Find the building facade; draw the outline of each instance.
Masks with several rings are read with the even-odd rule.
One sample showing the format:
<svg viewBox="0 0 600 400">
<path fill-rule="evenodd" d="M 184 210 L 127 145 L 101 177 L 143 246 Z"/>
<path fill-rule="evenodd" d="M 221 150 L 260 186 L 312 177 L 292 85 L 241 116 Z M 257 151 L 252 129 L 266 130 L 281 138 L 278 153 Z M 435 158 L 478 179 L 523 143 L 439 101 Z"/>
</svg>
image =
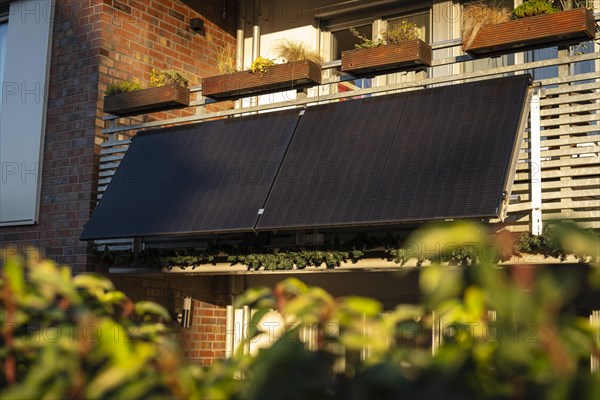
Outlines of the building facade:
<svg viewBox="0 0 600 400">
<path fill-rule="evenodd" d="M 397 224 L 376 229 L 350 226 L 340 229 L 315 227 L 266 230 L 260 234 L 222 231 L 128 235 L 79 239 L 138 131 L 229 118 L 248 118 L 273 109 L 309 108 L 313 105 L 358 100 L 530 72 L 540 91 L 535 93 L 539 108 L 538 124 L 530 114 L 517 162 L 510 166 L 512 195 L 505 199 L 507 216 L 484 219 L 499 230 L 541 232 L 542 221 L 556 218 L 573 220 L 589 228 L 600 229 L 600 169 L 598 149 L 600 51 L 597 31 L 595 39 L 539 44 L 526 51 L 517 48 L 492 57 L 468 56 L 463 50 L 463 12 L 468 1 L 254 1 L 131 0 L 47 1 L 0 1 L 0 79 L 2 83 L 0 121 L 2 172 L 0 239 L 6 251 L 26 251 L 29 246 L 39 248 L 43 256 L 72 266 L 75 272 L 92 271 L 108 273 L 115 284 L 133 298 L 155 300 L 175 314 L 181 313 L 184 297 L 193 298 L 191 328 L 180 328 L 188 359 L 206 364 L 232 350 L 251 311 L 232 309 L 233 299 L 246 288 L 274 284 L 283 271 L 248 270 L 248 264 L 227 262 L 224 249 L 219 250 L 216 259 L 186 267 L 108 264 L 106 251 L 137 254 L 186 249 L 208 249 L 216 243 L 264 248 L 316 247 L 338 239 L 349 241 L 357 234 L 381 237 L 389 233 L 405 235 L 420 223 Z M 222 100 L 202 95 L 203 79 L 220 74 L 218 63 L 229 62 L 239 71 L 248 70 L 259 55 L 280 62 L 277 45 L 292 37 L 322 57 L 321 84 L 302 88 L 290 87 Z M 326 288 L 336 295 L 355 294 L 374 296 L 388 305 L 418 301 L 414 272 L 392 286 L 398 265 L 381 257 L 366 257 L 355 264 L 345 259 L 338 268 L 293 269 L 285 272 Z M 353 75 L 339 72 L 342 52 L 353 49 L 357 41 L 350 28 L 371 39 L 404 20 L 414 24 L 422 40 L 433 48 L 431 66 Z M 152 69 L 179 70 L 190 79 L 191 105 L 180 109 L 116 117 L 104 112 L 107 86 L 126 79 L 147 87 Z M 564 9 L 589 6 L 598 24 L 600 5 L 596 2 L 555 2 Z M 582 294 L 574 309 L 598 309 L 590 295 Z M 248 171 L 237 165 L 223 173 L 227 178 L 246 179 Z M 519 0 L 491 2 L 507 10 L 519 5 Z M 538 127 L 542 143 L 532 145 L 530 132 Z M 561 262 L 535 256 L 527 264 Z M 577 264 L 573 257 L 562 264 Z M 128 203 L 127 195 L 118 201 Z"/>
</svg>

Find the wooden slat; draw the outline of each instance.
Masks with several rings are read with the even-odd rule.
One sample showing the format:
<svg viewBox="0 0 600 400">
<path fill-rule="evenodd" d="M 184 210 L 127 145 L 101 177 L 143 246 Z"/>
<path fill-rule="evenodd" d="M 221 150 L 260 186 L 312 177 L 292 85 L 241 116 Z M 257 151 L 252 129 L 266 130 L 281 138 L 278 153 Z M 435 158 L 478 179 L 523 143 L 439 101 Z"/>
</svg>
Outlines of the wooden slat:
<svg viewBox="0 0 600 400">
<path fill-rule="evenodd" d="M 598 169 L 584 168 L 573 168 L 575 169 L 562 170 L 564 171 L 556 170 L 542 170 L 542 181 L 545 179 L 565 177 L 572 177 L 576 176 L 580 177 L 585 176 L 590 176 L 598 175 Z M 523 181 L 529 179 L 529 172 L 517 172 L 515 181 Z"/>
<path fill-rule="evenodd" d="M 102 163 L 106 163 L 116 161 L 120 161 L 124 158 L 124 154 L 117 154 L 119 155 L 104 156 L 100 157 L 100 162 Z"/>
<path fill-rule="evenodd" d="M 105 162 L 101 162 L 99 168 L 101 170 L 115 169 L 118 167 L 119 163 L 117 162 L 111 162 L 109 163 Z"/>
<path fill-rule="evenodd" d="M 600 104 L 594 103 L 592 104 L 579 105 L 571 106 L 564 106 L 556 108 L 552 108 L 542 109 L 540 113 L 542 117 L 575 113 L 597 111 Z"/>
<path fill-rule="evenodd" d="M 541 107 L 553 105 L 565 104 L 582 102 L 597 101 L 599 96 L 598 93 L 590 93 L 588 94 L 578 94 L 570 96 L 563 96 L 555 98 L 548 98 L 540 100 L 540 105 Z"/>
<path fill-rule="evenodd" d="M 600 82 L 594 82 L 590 83 L 583 84 L 562 86 L 553 88 L 548 88 L 544 90 L 545 96 L 546 97 L 553 95 L 559 94 L 572 93 L 583 91 L 594 90 L 600 90 Z"/>
<path fill-rule="evenodd" d="M 116 140 L 110 141 L 110 140 L 105 142 L 100 145 L 102 147 L 114 147 L 123 145 L 124 146 L 129 146 L 127 145 L 131 144 L 131 139 L 127 139 L 123 140 L 119 140 L 115 141 Z"/>
<path fill-rule="evenodd" d="M 547 137 L 564 136 L 578 134 L 586 133 L 599 132 L 600 131 L 600 127 L 596 125 L 589 125 L 587 126 L 583 126 L 563 127 L 555 129 L 546 129 L 541 132 L 541 137 Z"/>
<path fill-rule="evenodd" d="M 596 122 L 600 121 L 600 114 L 591 114 L 587 115 L 581 115 L 569 117 L 561 116 L 557 118 L 551 118 L 541 119 L 541 127 L 564 125 L 573 124 L 578 124 L 592 122 Z"/>
<path fill-rule="evenodd" d="M 592 136 L 570 137 L 566 138 L 554 139 L 550 139 L 542 140 L 541 143 L 542 147 L 562 146 L 567 145 L 588 144 L 586 143 L 598 144 L 600 141 L 600 135 L 594 135 Z"/>
<path fill-rule="evenodd" d="M 600 178 L 578 179 L 570 179 L 566 179 L 558 181 L 544 181 L 542 178 L 542 189 L 559 189 L 565 187 L 569 187 L 575 189 L 581 187 L 600 186 Z M 513 185 L 513 192 L 529 190 L 529 182 L 524 183 L 517 183 Z"/>
</svg>

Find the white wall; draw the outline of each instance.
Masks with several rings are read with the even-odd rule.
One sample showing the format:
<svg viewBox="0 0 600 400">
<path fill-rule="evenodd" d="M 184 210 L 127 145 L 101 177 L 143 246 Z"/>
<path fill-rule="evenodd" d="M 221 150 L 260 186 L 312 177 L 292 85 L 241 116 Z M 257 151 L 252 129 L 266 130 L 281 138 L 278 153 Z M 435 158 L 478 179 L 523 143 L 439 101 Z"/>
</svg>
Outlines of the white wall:
<svg viewBox="0 0 600 400">
<path fill-rule="evenodd" d="M 0 226 L 33 224 L 38 221 L 43 143 L 45 127 L 47 99 L 46 92 L 48 84 L 49 62 L 54 11 L 54 0 L 22 0 L 13 2 L 10 6 L 6 52 L 0 113 Z"/>
</svg>

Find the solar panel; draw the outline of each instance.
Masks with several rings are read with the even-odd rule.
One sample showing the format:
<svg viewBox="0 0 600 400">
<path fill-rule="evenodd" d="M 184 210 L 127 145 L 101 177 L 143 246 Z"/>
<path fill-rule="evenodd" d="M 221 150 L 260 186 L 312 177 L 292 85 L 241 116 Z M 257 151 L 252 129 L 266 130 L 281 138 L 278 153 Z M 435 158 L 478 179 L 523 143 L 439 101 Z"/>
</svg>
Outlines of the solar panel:
<svg viewBox="0 0 600 400">
<path fill-rule="evenodd" d="M 518 76 L 436 88 L 407 94 L 407 104 L 399 125 L 369 217 L 373 223 L 380 222 L 413 221 L 450 218 L 464 218 L 497 216 L 513 152 L 521 146 L 515 143 L 528 89 L 528 76 Z"/>
<path fill-rule="evenodd" d="M 302 118 L 265 207 L 264 214 L 260 217 L 258 229 L 293 228 L 367 222 L 370 209 L 400 117 L 405 106 L 406 95 L 392 95 L 327 104 L 308 108 Z"/>
<path fill-rule="evenodd" d="M 134 139 L 114 177 L 82 234 L 82 240 L 164 235 L 221 233 L 390 224 L 450 218 L 498 217 L 503 191 L 507 188 L 511 160 L 515 160 L 520 147 L 521 121 L 525 110 L 530 76 L 515 76 L 308 107 L 302 117 L 296 109 L 143 132 Z"/>
<path fill-rule="evenodd" d="M 282 166 L 282 174 L 278 175 L 257 227 L 261 230 L 269 230 L 397 223 L 435 219 L 497 216 L 511 160 L 520 145 L 516 143 L 530 76 L 522 75 L 410 92 L 396 95 L 375 97 L 308 108 L 299 125 Z"/>
<path fill-rule="evenodd" d="M 81 240 L 133 237 L 156 235 L 246 231 L 252 230 L 256 222 L 258 211 L 263 205 L 276 173 L 299 119 L 298 109 L 281 112 L 221 120 L 139 133 L 133 140 L 121 164 L 81 236 Z"/>
</svg>

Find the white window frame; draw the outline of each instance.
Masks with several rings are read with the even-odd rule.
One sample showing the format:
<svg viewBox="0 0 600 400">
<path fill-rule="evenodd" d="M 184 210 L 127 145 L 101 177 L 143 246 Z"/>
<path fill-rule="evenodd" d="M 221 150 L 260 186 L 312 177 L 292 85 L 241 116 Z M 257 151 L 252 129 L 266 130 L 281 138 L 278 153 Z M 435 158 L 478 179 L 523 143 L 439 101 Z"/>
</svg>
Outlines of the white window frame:
<svg viewBox="0 0 600 400">
<path fill-rule="evenodd" d="M 54 15 L 55 0 L 19 0 L 10 3 L 7 40 L 3 82 L 2 107 L 0 111 L 0 226 L 32 225 L 39 221 L 42 157 L 46 124 L 47 97 L 46 92 L 48 84 L 52 31 Z"/>
</svg>

